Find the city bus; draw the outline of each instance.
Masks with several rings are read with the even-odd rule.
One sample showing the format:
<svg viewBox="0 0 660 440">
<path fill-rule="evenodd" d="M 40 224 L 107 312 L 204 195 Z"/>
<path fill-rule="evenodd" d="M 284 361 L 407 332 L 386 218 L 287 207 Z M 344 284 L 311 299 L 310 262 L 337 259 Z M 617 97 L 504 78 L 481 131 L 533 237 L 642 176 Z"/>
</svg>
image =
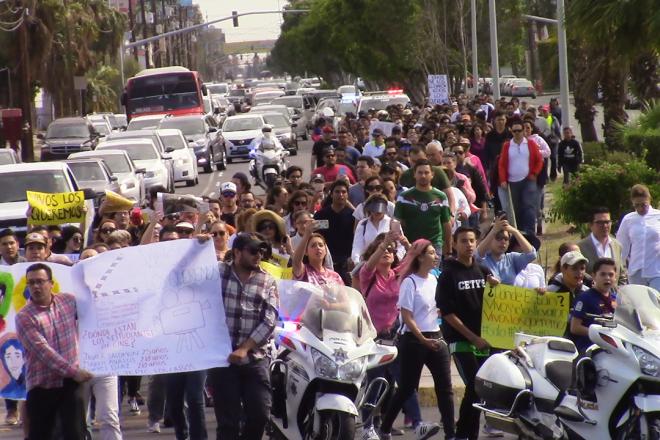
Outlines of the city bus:
<svg viewBox="0 0 660 440">
<path fill-rule="evenodd" d="M 141 71 L 127 81 L 121 100 L 122 105 L 126 108 L 126 114 L 129 121 L 132 117 L 145 115 L 168 114 L 175 115 L 204 114 L 204 106 L 202 96 L 205 92 L 205 88 L 198 73 L 181 66 L 146 69 Z"/>
</svg>

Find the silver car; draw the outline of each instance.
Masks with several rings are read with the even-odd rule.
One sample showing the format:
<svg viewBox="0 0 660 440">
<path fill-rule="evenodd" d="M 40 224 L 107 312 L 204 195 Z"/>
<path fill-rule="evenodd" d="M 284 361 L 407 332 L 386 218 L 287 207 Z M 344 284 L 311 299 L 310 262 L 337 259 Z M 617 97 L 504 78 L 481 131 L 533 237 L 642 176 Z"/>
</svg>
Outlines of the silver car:
<svg viewBox="0 0 660 440">
<path fill-rule="evenodd" d="M 80 158 L 78 159 L 69 159 L 65 161 L 69 166 L 81 188 L 90 188 L 98 195 L 105 194 L 105 190 L 109 190 L 120 194 L 120 186 L 118 182 L 118 177 L 113 174 L 105 163 L 103 159 L 97 158 Z"/>
<path fill-rule="evenodd" d="M 107 149 L 120 150 L 126 151 L 137 167 L 145 168 L 144 180 L 145 188 L 148 189 L 155 186 L 162 186 L 168 189 L 171 178 L 168 168 L 165 163 L 165 160 L 171 160 L 171 156 L 162 157 L 151 139 L 127 139 L 125 140 L 117 140 L 102 142 L 97 146 L 96 151 L 102 151 Z"/>
</svg>

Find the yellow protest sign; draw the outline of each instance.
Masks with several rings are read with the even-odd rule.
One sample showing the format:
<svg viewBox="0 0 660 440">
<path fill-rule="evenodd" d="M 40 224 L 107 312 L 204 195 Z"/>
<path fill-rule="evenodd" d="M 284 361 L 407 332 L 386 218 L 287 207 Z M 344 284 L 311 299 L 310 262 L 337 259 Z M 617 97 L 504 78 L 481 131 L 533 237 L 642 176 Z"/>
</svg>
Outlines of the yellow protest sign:
<svg viewBox="0 0 660 440">
<path fill-rule="evenodd" d="M 292 267 L 281 267 L 266 261 L 261 261 L 260 266 L 263 270 L 271 275 L 276 279 L 291 280 L 293 277 Z"/>
<path fill-rule="evenodd" d="M 84 221 L 85 217 L 84 205 L 85 205 L 84 193 L 81 191 L 62 193 L 44 193 L 31 191 L 27 191 L 27 199 L 28 203 L 31 208 L 31 214 L 28 220 L 28 224 L 43 225 L 56 225 L 66 223 L 80 223 Z"/>
<path fill-rule="evenodd" d="M 543 295 L 539 295 L 535 290 L 500 284 L 494 287 L 489 286 L 484 290 L 482 313 L 481 337 L 487 340 L 493 347 L 509 349 L 514 347 L 514 338 L 516 331 L 539 336 L 562 336 L 566 328 L 570 303 L 569 293 L 563 293 L 547 292 Z"/>
</svg>

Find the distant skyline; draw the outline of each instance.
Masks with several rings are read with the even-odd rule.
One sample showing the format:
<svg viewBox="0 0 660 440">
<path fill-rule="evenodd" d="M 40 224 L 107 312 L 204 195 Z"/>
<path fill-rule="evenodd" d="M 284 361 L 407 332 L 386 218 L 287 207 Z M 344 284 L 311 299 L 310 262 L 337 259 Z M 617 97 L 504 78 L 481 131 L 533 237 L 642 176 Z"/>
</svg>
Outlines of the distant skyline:
<svg viewBox="0 0 660 440">
<path fill-rule="evenodd" d="M 239 17 L 239 27 L 234 28 L 231 20 L 219 23 L 212 26 L 222 29 L 226 36 L 226 42 L 233 42 L 259 40 L 272 40 L 277 39 L 280 33 L 281 15 L 275 14 L 266 14 L 257 16 Z M 193 3 L 199 5 L 205 20 L 209 21 L 231 15 L 234 10 L 240 13 L 269 10 L 280 10 L 289 2 L 285 0 L 193 0 Z"/>
</svg>

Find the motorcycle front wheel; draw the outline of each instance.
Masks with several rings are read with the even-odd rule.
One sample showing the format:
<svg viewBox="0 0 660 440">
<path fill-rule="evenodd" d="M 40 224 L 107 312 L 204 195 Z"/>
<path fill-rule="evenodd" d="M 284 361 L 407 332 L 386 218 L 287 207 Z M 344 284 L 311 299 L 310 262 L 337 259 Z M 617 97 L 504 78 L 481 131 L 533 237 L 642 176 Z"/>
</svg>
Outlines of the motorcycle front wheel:
<svg viewBox="0 0 660 440">
<path fill-rule="evenodd" d="M 322 440 L 353 440 L 355 436 L 355 416 L 344 412 L 329 410 L 319 411 L 320 419 L 320 430 L 317 439 Z"/>
</svg>

